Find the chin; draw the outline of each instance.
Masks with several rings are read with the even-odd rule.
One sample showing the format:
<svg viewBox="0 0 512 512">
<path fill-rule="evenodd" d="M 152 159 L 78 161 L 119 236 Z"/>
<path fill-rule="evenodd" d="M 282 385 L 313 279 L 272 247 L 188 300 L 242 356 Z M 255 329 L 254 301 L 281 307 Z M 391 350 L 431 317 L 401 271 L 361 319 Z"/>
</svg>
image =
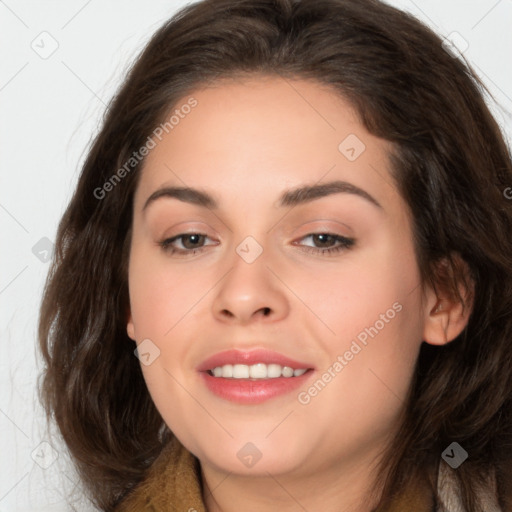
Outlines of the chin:
<svg viewBox="0 0 512 512">
<path fill-rule="evenodd" d="M 304 467 L 304 461 L 309 459 L 311 454 L 307 454 L 297 450 L 292 443 L 286 447 L 281 443 L 266 439 L 264 434 L 259 437 L 253 436 L 242 441 L 238 438 L 227 440 L 223 443 L 213 443 L 209 439 L 204 447 L 200 446 L 198 450 L 191 450 L 202 463 L 214 467 L 219 471 L 241 475 L 262 476 L 267 477 L 269 473 L 273 475 L 292 473 Z"/>
</svg>

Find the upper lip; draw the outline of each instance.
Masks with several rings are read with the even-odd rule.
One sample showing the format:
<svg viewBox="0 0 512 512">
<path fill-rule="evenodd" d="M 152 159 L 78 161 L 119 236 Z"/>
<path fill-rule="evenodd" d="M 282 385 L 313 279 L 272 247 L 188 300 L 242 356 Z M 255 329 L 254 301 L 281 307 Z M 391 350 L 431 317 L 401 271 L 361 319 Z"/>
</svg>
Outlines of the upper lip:
<svg viewBox="0 0 512 512">
<path fill-rule="evenodd" d="M 282 354 L 269 349 L 239 350 L 235 349 L 231 349 L 217 353 L 203 361 L 197 368 L 198 371 L 207 371 L 217 367 L 221 367 L 228 364 L 238 364 L 251 365 L 259 363 L 270 364 L 277 364 L 295 369 L 309 369 L 313 368 L 310 364 L 294 360 Z"/>
</svg>

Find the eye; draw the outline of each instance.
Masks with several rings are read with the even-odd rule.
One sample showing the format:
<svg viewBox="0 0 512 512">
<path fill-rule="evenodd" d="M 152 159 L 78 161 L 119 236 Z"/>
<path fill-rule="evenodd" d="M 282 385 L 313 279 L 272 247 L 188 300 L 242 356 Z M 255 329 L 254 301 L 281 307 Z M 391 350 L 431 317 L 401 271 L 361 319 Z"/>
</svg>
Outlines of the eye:
<svg viewBox="0 0 512 512">
<path fill-rule="evenodd" d="M 355 244 L 356 240 L 339 235 L 328 233 L 311 233 L 300 239 L 302 241 L 310 238 L 314 245 L 301 245 L 294 242 L 294 245 L 300 245 L 301 250 L 311 253 L 319 254 L 332 255 L 348 249 Z M 196 254 L 203 251 L 208 246 L 204 243 L 209 236 L 199 233 L 183 233 L 161 241 L 158 245 L 166 252 L 170 254 L 187 256 Z M 210 245 L 216 245 L 216 243 L 211 243 Z"/>
<path fill-rule="evenodd" d="M 159 242 L 160 247 L 166 252 L 171 254 L 192 255 L 200 252 L 207 246 L 203 245 L 208 236 L 200 233 L 183 233 L 170 238 L 169 238 Z M 181 245 L 181 247 L 177 247 L 176 244 Z M 208 244 L 212 246 L 216 244 Z"/>
<path fill-rule="evenodd" d="M 331 255 L 351 248 L 355 243 L 355 239 L 342 236 L 330 233 L 311 233 L 300 239 L 303 240 L 310 238 L 314 245 L 318 243 L 319 247 L 309 245 L 301 246 L 301 250 L 311 253 L 322 254 L 327 254 Z"/>
</svg>

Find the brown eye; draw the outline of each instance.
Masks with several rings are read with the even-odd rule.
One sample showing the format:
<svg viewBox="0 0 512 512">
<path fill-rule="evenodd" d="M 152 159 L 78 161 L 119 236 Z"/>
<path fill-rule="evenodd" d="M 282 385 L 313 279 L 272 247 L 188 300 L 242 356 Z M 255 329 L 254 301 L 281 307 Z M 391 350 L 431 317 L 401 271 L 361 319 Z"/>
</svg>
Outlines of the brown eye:
<svg viewBox="0 0 512 512">
<path fill-rule="evenodd" d="M 159 243 L 163 250 L 172 254 L 182 254 L 180 255 L 195 254 L 206 248 L 205 242 L 208 237 L 207 235 L 199 233 L 183 233 L 164 240 Z M 216 244 L 207 244 L 211 246 Z"/>
<path fill-rule="evenodd" d="M 205 242 L 204 241 L 206 237 L 205 235 L 197 234 L 192 234 L 188 235 L 182 235 L 178 238 L 182 238 L 182 244 L 185 249 L 194 249 L 202 245 L 200 244 Z"/>
<path fill-rule="evenodd" d="M 315 234 L 311 236 L 313 237 L 312 238 L 317 245 L 319 244 L 321 248 L 330 247 L 337 242 L 333 235 L 325 234 Z"/>
<path fill-rule="evenodd" d="M 301 246 L 303 251 L 321 254 L 331 254 L 346 250 L 353 246 L 355 243 L 355 239 L 348 238 L 343 236 L 329 233 L 312 233 L 302 238 L 301 240 L 309 239 L 310 237 L 314 245 L 313 246 L 309 245 Z"/>
</svg>

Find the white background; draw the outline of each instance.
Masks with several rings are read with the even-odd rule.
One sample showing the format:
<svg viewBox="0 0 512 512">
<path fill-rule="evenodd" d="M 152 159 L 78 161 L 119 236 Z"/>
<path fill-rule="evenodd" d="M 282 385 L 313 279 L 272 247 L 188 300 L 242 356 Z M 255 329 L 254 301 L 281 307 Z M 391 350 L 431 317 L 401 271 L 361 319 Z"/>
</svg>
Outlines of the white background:
<svg viewBox="0 0 512 512">
<path fill-rule="evenodd" d="M 58 222 L 70 197 L 91 138 L 97 131 L 105 106 L 124 77 L 128 66 L 154 31 L 185 2 L 173 1 L 112 1 L 88 0 L 46 1 L 0 0 L 0 158 L 2 177 L 0 192 L 0 223 L 3 239 L 0 264 L 0 512 L 94 510 L 81 499 L 66 503 L 65 496 L 75 487 L 77 479 L 66 460 L 65 451 L 58 441 L 49 437 L 37 398 L 38 360 L 36 345 L 37 318 L 43 284 L 49 264 L 43 261 L 49 241 L 54 242 Z M 394 0 L 390 3 L 413 13 L 445 37 L 456 31 L 469 45 L 464 53 L 491 91 L 501 107 L 492 106 L 498 121 L 510 136 L 512 129 L 512 0 Z M 52 55 L 43 59 L 32 47 L 41 52 L 50 50 L 53 44 L 59 46 Z"/>
</svg>

